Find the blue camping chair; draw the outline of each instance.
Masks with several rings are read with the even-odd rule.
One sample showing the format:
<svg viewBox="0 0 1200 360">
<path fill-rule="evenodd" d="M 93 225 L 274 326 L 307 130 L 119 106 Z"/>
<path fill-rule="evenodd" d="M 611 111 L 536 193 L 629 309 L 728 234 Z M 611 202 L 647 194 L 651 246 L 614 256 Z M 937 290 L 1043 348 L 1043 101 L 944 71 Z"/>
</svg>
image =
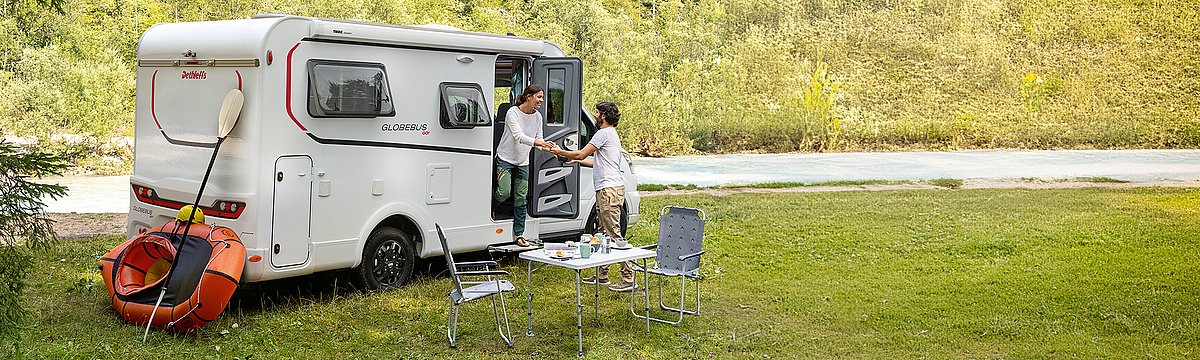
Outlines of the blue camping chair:
<svg viewBox="0 0 1200 360">
<path fill-rule="evenodd" d="M 514 286 L 509 280 L 501 280 L 499 276 L 507 276 L 509 272 L 502 270 L 491 270 L 499 264 L 493 261 L 482 261 L 455 263 L 443 231 L 439 224 L 435 224 L 454 287 L 448 295 L 451 307 L 448 314 L 447 337 L 452 348 L 457 346 L 456 340 L 459 309 L 460 305 L 468 302 L 485 298 L 492 298 L 493 312 L 498 332 L 509 347 L 513 345 L 504 299 L 503 293 L 516 290 Z M 463 277 L 484 277 L 487 281 L 464 281 Z M 483 267 L 480 271 L 464 271 L 460 269 Z M 497 296 L 500 300 L 498 309 L 496 300 Z M 503 317 L 503 328 L 501 328 L 501 317 Z"/>
<path fill-rule="evenodd" d="M 644 249 L 655 249 L 657 253 L 655 260 L 644 268 L 635 265 L 634 270 L 643 273 L 644 281 L 646 285 L 645 298 L 645 314 L 639 314 L 635 309 L 636 295 L 631 295 L 631 311 L 635 317 L 647 319 L 647 332 L 651 321 L 676 325 L 682 322 L 684 315 L 698 315 L 701 303 L 699 281 L 703 278 L 699 272 L 700 256 L 705 253 L 702 249 L 706 216 L 702 210 L 690 208 L 669 206 L 663 208 L 660 212 L 658 240 L 657 244 L 643 246 Z M 660 309 L 678 314 L 678 319 L 670 320 L 651 316 L 649 306 L 649 275 L 655 275 L 658 279 L 658 297 Z M 664 278 L 679 278 L 681 283 L 680 301 L 678 307 L 667 306 L 663 301 L 663 282 Z M 696 290 L 695 309 L 685 309 L 686 283 L 688 279 L 694 280 Z"/>
</svg>

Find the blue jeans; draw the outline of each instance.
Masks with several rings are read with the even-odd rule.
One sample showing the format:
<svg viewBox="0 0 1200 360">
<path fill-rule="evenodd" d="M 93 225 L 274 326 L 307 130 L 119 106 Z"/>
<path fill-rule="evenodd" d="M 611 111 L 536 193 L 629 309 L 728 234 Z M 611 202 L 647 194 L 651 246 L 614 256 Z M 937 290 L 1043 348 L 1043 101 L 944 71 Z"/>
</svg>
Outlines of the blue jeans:
<svg viewBox="0 0 1200 360">
<path fill-rule="evenodd" d="M 512 196 L 514 208 L 513 213 L 513 231 L 514 237 L 523 236 L 527 211 L 527 198 L 530 173 L 529 166 L 517 166 L 497 158 L 495 162 L 495 168 L 498 181 L 493 197 L 496 203 L 502 202 Z"/>
</svg>

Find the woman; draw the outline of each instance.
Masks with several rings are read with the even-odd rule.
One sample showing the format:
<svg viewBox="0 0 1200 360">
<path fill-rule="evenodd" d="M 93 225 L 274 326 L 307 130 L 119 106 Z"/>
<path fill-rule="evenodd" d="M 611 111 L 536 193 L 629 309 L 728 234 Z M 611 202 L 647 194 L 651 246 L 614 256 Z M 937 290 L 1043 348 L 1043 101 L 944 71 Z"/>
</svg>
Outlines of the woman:
<svg viewBox="0 0 1200 360">
<path fill-rule="evenodd" d="M 517 106 L 511 107 L 505 115 L 507 131 L 501 136 L 497 149 L 496 166 L 497 186 L 494 193 L 494 200 L 498 204 L 513 196 L 513 234 L 516 244 L 524 247 L 530 245 L 523 235 L 527 210 L 527 200 L 529 177 L 530 151 L 533 146 L 543 149 L 556 148 L 553 144 L 542 139 L 543 123 L 541 114 L 537 110 L 544 102 L 544 91 L 539 85 L 529 84 L 516 99 Z"/>
</svg>

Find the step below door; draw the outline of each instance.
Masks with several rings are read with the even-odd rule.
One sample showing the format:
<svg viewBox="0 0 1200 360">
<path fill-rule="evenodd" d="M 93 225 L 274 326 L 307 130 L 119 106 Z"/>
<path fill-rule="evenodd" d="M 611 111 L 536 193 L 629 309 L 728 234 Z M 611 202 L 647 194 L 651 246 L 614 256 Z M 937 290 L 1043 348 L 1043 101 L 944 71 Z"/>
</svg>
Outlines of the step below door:
<svg viewBox="0 0 1200 360">
<path fill-rule="evenodd" d="M 311 239 L 310 228 L 312 188 L 312 160 L 307 156 L 288 156 L 279 158 L 275 164 L 273 205 L 272 210 L 272 237 L 271 264 L 275 267 L 283 267 L 302 264 L 308 261 Z"/>
</svg>

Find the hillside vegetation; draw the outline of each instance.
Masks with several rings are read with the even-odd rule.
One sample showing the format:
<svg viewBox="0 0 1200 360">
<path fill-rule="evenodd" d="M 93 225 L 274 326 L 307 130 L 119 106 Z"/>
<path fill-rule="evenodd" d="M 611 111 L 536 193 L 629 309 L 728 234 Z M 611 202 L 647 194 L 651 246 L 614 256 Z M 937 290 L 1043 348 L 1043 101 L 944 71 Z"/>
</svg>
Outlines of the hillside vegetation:
<svg viewBox="0 0 1200 360">
<path fill-rule="evenodd" d="M 0 133 L 44 138 L 53 133 L 83 134 L 99 139 L 132 135 L 135 51 L 140 34 L 154 23 L 239 18 L 270 12 L 404 24 L 443 23 L 474 31 L 509 33 L 551 40 L 585 61 L 585 105 L 608 99 L 620 105 L 624 115 L 619 131 L 629 151 L 654 156 L 694 153 L 1013 148 L 1193 148 L 1200 142 L 1200 2 L 1151 0 L 557 0 L 502 1 L 498 0 L 237 0 L 216 2 L 192 0 L 3 0 L 0 16 Z M 127 156 L 118 149 L 107 155 Z"/>
</svg>

